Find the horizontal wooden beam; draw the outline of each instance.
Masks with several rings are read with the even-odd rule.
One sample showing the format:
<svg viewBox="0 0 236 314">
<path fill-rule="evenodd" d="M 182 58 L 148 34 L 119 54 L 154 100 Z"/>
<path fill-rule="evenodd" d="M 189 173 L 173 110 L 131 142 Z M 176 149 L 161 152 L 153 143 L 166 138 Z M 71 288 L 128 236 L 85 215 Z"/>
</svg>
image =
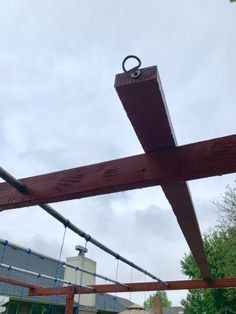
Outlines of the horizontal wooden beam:
<svg viewBox="0 0 236 314">
<path fill-rule="evenodd" d="M 132 292 L 147 291 L 170 290 L 200 289 L 218 288 L 236 287 L 236 277 L 231 277 L 233 278 L 213 279 L 208 281 L 203 279 L 195 280 L 168 281 L 167 282 L 167 286 L 163 284 L 156 282 L 126 283 L 127 287 L 121 285 L 113 284 L 98 285 L 90 286 L 94 288 L 93 289 L 74 287 L 76 295 L 77 294 L 105 293 L 120 292 Z M 62 295 L 67 293 L 67 287 L 60 287 L 58 288 L 41 288 L 30 291 L 30 296 L 39 296 L 58 295 Z"/>
<path fill-rule="evenodd" d="M 134 79 L 129 73 L 121 73 L 116 76 L 115 87 L 130 121 L 143 148 L 146 153 L 157 152 L 164 149 L 177 147 L 177 143 L 171 121 L 164 95 L 161 82 L 156 65 L 148 68 L 140 69 L 141 73 L 140 77 Z M 204 279 L 209 279 L 211 276 L 198 223 L 190 193 L 189 187 L 186 182 L 163 183 L 161 186 L 172 208 L 180 227 L 198 266 L 201 274 Z"/>
<path fill-rule="evenodd" d="M 2 282 L 14 285 L 19 286 L 30 289 L 34 290 L 35 289 L 39 289 L 43 287 L 40 287 L 40 286 L 29 283 L 16 280 L 9 278 L 4 277 L 0 277 L 0 282 Z"/>
<path fill-rule="evenodd" d="M 31 296 L 43 296 L 60 295 L 67 295 L 68 293 L 68 288 L 72 286 L 64 286 L 62 287 L 48 288 L 42 287 L 35 289 L 30 289 L 28 295 Z M 90 292 L 91 294 L 91 290 L 90 288 Z"/>
<path fill-rule="evenodd" d="M 236 172 L 236 135 L 226 137 L 219 138 L 163 150 L 156 153 L 151 153 L 138 155 L 92 165 L 26 178 L 20 180 L 23 184 L 27 186 L 27 192 L 22 195 L 12 187 L 5 183 L 0 183 L 0 211 L 3 210 L 54 202 L 76 199 L 91 196 L 164 184 L 174 182 L 190 180 Z"/>
</svg>

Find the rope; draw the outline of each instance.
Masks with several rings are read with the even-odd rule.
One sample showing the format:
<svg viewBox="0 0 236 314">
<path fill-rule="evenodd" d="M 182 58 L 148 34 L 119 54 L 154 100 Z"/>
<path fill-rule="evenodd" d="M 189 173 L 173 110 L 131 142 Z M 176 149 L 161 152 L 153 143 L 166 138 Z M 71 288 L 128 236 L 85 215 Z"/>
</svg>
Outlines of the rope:
<svg viewBox="0 0 236 314">
<path fill-rule="evenodd" d="M 146 295 L 146 291 L 144 291 L 144 304 L 143 302 L 144 306 L 145 308 Z M 146 282 L 146 273 L 144 278 L 145 284 Z"/>
<path fill-rule="evenodd" d="M 131 269 L 131 284 L 133 281 L 133 266 Z M 129 301 L 131 304 L 131 290 L 129 293 Z"/>
<path fill-rule="evenodd" d="M 3 247 L 3 251 L 1 255 L 0 263 L 3 263 L 3 260 L 5 255 L 7 244 L 8 246 L 8 241 L 6 240 L 2 243 Z"/>
<path fill-rule="evenodd" d="M 7 239 L 6 241 L 5 239 L 2 243 L 2 251 L 0 259 L 0 263 L 3 263 L 5 255 L 6 250 L 8 243 Z M 6 284 L 7 283 L 1 283 L 3 291 L 5 290 Z M 8 272 L 6 269 L 6 273 L 5 276 L 8 277 Z"/>
<path fill-rule="evenodd" d="M 106 310 L 106 295 L 107 294 L 103 293 L 104 300 L 103 301 L 103 306 L 105 312 Z M 104 281 L 104 284 L 106 284 L 106 278 Z"/>
<path fill-rule="evenodd" d="M 116 305 L 117 301 L 116 303 L 117 297 L 117 290 L 115 293 L 113 305 L 113 311 L 115 311 L 116 307 L 117 303 Z M 119 262 L 119 258 L 117 258 L 116 274 L 116 281 L 118 281 L 118 276 Z M 118 290 L 118 287 L 117 288 Z"/>
<path fill-rule="evenodd" d="M 11 266 L 9 266 L 6 270 L 6 272 L 5 277 L 9 279 L 11 279 L 11 271 L 10 273 L 11 269 Z M 3 291 L 8 291 L 7 285 L 8 287 L 9 283 L 3 283 L 3 288 L 2 286 Z M 13 291 L 13 293 L 15 289 L 17 289 L 14 285 L 13 288 L 14 286 Z"/>
<path fill-rule="evenodd" d="M 5 240 L 2 242 L 3 248 L 0 261 L 1 265 L 3 263 L 7 247 L 8 247 L 9 242 L 6 240 Z M 10 269 L 11 271 L 11 266 L 8 266 L 10 267 L 6 269 L 5 274 L 6 278 L 10 279 L 11 278 L 11 274 Z M 7 291 L 8 290 L 7 287 L 9 284 L 7 283 L 3 283 L 2 286 L 3 291 Z M 18 288 L 16 288 L 14 285 L 13 291 Z"/>
<path fill-rule="evenodd" d="M 61 245 L 58 260 L 58 262 L 55 274 L 55 278 L 53 283 L 53 287 L 52 287 L 54 290 L 51 296 L 51 302 L 56 302 L 58 300 L 58 296 L 55 295 L 55 290 L 57 282 L 58 275 L 59 269 L 63 264 L 61 262 L 61 258 L 64 245 L 67 228 L 67 225 L 65 225 L 65 227 L 64 231 Z M 51 304 L 50 303 L 49 310 L 49 314 L 52 313 L 52 309 L 54 309 L 54 313 L 55 313 L 56 307 Z"/>
<path fill-rule="evenodd" d="M 131 284 L 133 281 L 133 266 L 131 269 Z M 131 290 L 129 293 L 129 303 L 132 303 L 131 302 Z M 130 308 L 130 304 L 129 305 L 129 314 L 130 314 L 131 309 Z"/>
<path fill-rule="evenodd" d="M 29 265 L 31 253 L 31 249 L 29 249 L 25 252 L 28 254 L 26 264 L 26 268 L 27 270 Z M 25 288 L 21 287 L 20 292 L 20 298 L 24 297 L 23 296 L 24 289 Z M 23 276 L 23 280 L 21 281 L 25 282 L 26 278 L 26 272 Z"/>
</svg>

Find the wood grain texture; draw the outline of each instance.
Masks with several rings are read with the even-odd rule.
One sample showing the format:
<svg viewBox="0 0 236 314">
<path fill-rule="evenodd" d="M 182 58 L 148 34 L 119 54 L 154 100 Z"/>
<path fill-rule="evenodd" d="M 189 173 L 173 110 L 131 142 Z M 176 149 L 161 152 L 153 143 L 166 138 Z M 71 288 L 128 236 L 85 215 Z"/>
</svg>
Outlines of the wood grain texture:
<svg viewBox="0 0 236 314">
<path fill-rule="evenodd" d="M 21 179 L 20 181 L 27 186 L 28 192 L 23 195 L 18 192 L 6 183 L 0 183 L 0 211 L 3 210 L 74 199 L 146 187 L 175 182 L 179 182 L 213 176 L 236 172 L 236 135 L 190 144 L 169 149 L 163 150 L 157 153 L 151 153 L 138 155 L 101 163 L 57 172 Z"/>
<path fill-rule="evenodd" d="M 144 69 L 142 69 L 142 75 L 137 79 L 132 79 L 127 73 L 117 74 L 115 81 L 115 88 L 128 117 L 145 152 L 151 152 L 176 146 L 176 140 L 173 128 L 167 106 L 158 71 L 156 66 L 152 66 Z"/>
<path fill-rule="evenodd" d="M 156 152 L 164 149 L 177 147 L 177 143 L 166 103 L 157 67 L 149 67 L 141 70 L 143 74 L 137 79 L 131 79 L 129 74 L 125 73 L 117 75 L 115 85 L 115 87 L 125 110 L 144 150 L 147 153 L 155 151 Z M 163 183 L 162 188 L 175 214 L 179 225 L 200 270 L 202 277 L 206 279 L 211 277 L 204 249 L 203 242 L 193 204 L 187 182 Z"/>
<path fill-rule="evenodd" d="M 74 287 L 75 294 L 80 294 L 103 293 L 107 293 L 130 292 L 149 291 L 170 290 L 198 289 L 221 288 L 236 287 L 236 277 L 230 277 L 232 278 L 214 279 L 208 281 L 203 279 L 193 280 L 185 280 L 171 281 L 167 281 L 167 286 L 158 282 L 146 282 L 130 283 L 126 283 L 127 287 L 115 284 L 93 285 L 93 290 L 86 288 Z M 50 288 L 40 288 L 33 289 L 30 293 L 31 296 L 39 296 L 60 295 L 67 294 L 68 287 Z"/>
</svg>

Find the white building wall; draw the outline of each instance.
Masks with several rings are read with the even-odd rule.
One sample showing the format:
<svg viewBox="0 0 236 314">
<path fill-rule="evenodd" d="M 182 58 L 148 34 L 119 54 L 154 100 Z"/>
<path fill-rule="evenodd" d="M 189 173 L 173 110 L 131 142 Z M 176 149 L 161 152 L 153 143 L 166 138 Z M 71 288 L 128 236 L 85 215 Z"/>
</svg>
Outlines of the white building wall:
<svg viewBox="0 0 236 314">
<path fill-rule="evenodd" d="M 78 285 L 83 284 L 81 285 L 94 285 L 95 283 L 95 276 L 88 274 L 77 271 L 71 268 L 66 266 L 65 271 L 64 279 L 71 282 L 77 283 Z M 83 256 L 78 256 L 74 257 L 70 257 L 66 258 L 66 262 L 76 267 L 78 266 L 78 267 L 89 271 L 93 273 L 97 272 L 96 271 L 96 262 L 90 259 Z M 79 300 L 79 295 L 75 295 L 75 302 L 79 302 L 81 304 L 79 305 L 91 306 L 91 307 L 95 306 L 95 294 L 87 294 L 85 295 L 81 295 Z M 81 273 L 82 273 L 82 284 L 81 282 Z"/>
</svg>

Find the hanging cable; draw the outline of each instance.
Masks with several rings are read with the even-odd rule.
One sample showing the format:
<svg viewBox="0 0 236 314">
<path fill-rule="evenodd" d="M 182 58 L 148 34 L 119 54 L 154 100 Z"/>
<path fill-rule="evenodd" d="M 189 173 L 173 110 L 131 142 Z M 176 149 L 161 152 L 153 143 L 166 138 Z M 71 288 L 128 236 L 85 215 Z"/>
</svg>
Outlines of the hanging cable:
<svg viewBox="0 0 236 314">
<path fill-rule="evenodd" d="M 8 241 L 7 240 L 3 240 L 5 241 L 2 241 L 2 251 L 0 259 L 0 263 L 3 263 L 6 251 L 6 249 L 8 245 Z M 3 291 L 6 290 L 5 288 L 7 284 L 8 283 L 4 283 L 2 284 L 3 286 Z M 8 279 L 8 272 L 6 269 L 6 276 Z"/>
<path fill-rule="evenodd" d="M 3 252 L 1 253 L 0 262 L 0 263 L 4 263 L 3 262 L 5 256 L 6 248 L 8 244 L 8 241 L 6 240 L 5 239 L 2 243 L 3 248 Z"/>
<path fill-rule="evenodd" d="M 103 306 L 105 312 L 106 310 L 106 295 L 107 294 L 103 293 Z M 106 283 L 106 278 L 104 281 L 105 285 Z"/>
<path fill-rule="evenodd" d="M 56 279 L 56 281 L 62 283 L 62 284 L 71 285 L 79 287 L 88 288 L 86 289 L 91 289 L 91 291 L 94 291 L 94 288 L 89 286 L 85 285 L 80 286 L 79 284 L 62 279 L 53 277 L 48 275 L 43 274 L 31 271 L 19 268 L 19 267 L 12 266 L 7 264 L 2 264 L 4 263 L 0 264 L 0 268 L 1 266 L 2 268 L 16 271 L 20 273 L 25 273 L 36 277 L 43 278 L 47 279 L 51 281 Z"/>
<path fill-rule="evenodd" d="M 131 268 L 131 285 L 133 282 L 133 268 Z M 129 301 L 131 304 L 131 290 L 129 293 Z"/>
<path fill-rule="evenodd" d="M 144 301 L 143 305 L 144 303 L 144 309 L 145 307 L 146 295 L 146 291 L 144 291 Z M 144 281 L 146 284 L 146 274 L 144 277 Z"/>
<path fill-rule="evenodd" d="M 92 272 L 88 270 L 84 269 L 83 272 L 97 277 L 113 283 L 126 287 L 128 287 L 129 286 L 125 284 L 110 278 L 102 275 L 95 272 Z M 7 243 L 8 247 L 10 247 L 14 248 L 18 250 L 24 251 L 28 250 L 26 248 L 19 245 L 14 244 L 6 240 L 4 240 L 0 239 L 0 243 L 1 243 L 3 247 L 3 244 Z M 79 271 L 83 269 L 82 268 L 70 264 L 66 262 L 62 262 L 62 266 L 68 267 L 75 270 Z M 50 258 L 51 260 L 51 257 L 45 255 L 37 252 L 31 249 L 31 254 L 37 255 L 38 257 L 42 259 L 46 259 Z M 4 250 L 4 247 L 3 248 Z"/>
<path fill-rule="evenodd" d="M 74 225 L 67 219 L 54 209 L 50 206 L 47 204 L 40 204 L 39 206 L 52 216 L 63 224 L 66 225 L 67 223 L 67 227 L 74 232 L 85 239 L 109 254 L 132 267 L 145 274 L 151 278 L 167 286 L 168 286 L 168 284 L 149 272 L 130 261 L 120 255 L 104 245 L 88 234 Z M 23 194 L 27 192 L 27 186 L 26 186 L 1 167 L 0 168 L 0 177 L 5 180 L 5 181 L 16 189 L 19 193 Z"/>
<path fill-rule="evenodd" d="M 55 289 L 58 285 L 58 279 L 57 281 L 58 275 L 59 270 L 62 265 L 61 260 L 62 253 L 64 245 L 65 239 L 67 228 L 67 227 L 68 226 L 64 225 L 65 228 L 64 229 L 63 236 L 59 253 L 58 261 L 55 274 L 55 278 L 53 284 L 53 292 L 51 296 L 51 302 L 55 301 L 54 302 L 56 303 L 58 296 L 55 295 Z M 54 307 L 51 303 L 49 310 L 50 314 L 52 311 L 53 308 L 55 313 L 56 308 L 55 304 Z"/>
<path fill-rule="evenodd" d="M 27 269 L 29 268 L 29 264 L 31 255 L 31 249 L 28 249 L 26 252 L 27 255 L 28 253 L 26 263 L 26 269 Z M 20 298 L 24 297 L 23 296 L 24 289 L 25 288 L 21 287 L 20 292 Z M 26 273 L 24 273 L 23 278 L 22 282 L 23 281 L 24 283 L 26 279 Z"/>
<path fill-rule="evenodd" d="M 113 311 L 115 311 L 117 306 L 117 290 L 115 293 L 113 304 Z M 119 264 L 119 259 L 117 259 L 116 272 L 116 282 L 118 280 L 118 276 Z"/>
<path fill-rule="evenodd" d="M 128 310 L 129 308 L 129 314 L 130 314 L 131 310 L 130 305 L 131 307 L 131 290 L 129 293 L 129 305 Z M 133 268 L 131 268 L 131 284 L 133 281 Z"/>
<path fill-rule="evenodd" d="M 77 234 L 101 249 L 102 250 L 123 262 L 128 265 L 145 274 L 155 280 L 163 284 L 168 285 L 168 284 L 149 272 L 130 261 L 120 255 L 109 248 L 105 246 L 105 245 L 98 241 L 90 235 L 83 231 L 73 224 L 67 219 L 50 206 L 46 204 L 42 205 L 38 205 L 44 210 L 63 224 L 68 223 L 68 228 Z"/>
</svg>

